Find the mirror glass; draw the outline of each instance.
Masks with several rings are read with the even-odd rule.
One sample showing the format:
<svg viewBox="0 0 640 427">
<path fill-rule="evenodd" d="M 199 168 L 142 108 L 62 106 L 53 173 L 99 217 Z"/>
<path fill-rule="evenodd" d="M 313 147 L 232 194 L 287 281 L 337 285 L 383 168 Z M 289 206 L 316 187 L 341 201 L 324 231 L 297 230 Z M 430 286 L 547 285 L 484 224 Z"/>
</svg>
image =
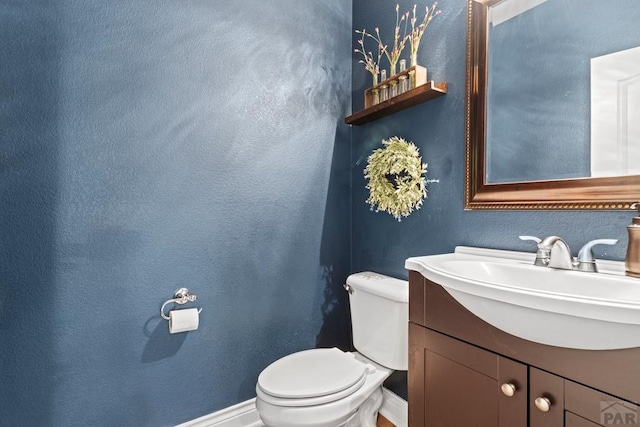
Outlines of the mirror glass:
<svg viewBox="0 0 640 427">
<path fill-rule="evenodd" d="M 486 117 L 486 183 L 498 183 L 640 174 L 640 40 L 640 0 L 597 1 L 585 0 L 503 0 L 488 7 L 487 31 L 488 35 Z"/>
<path fill-rule="evenodd" d="M 468 0 L 467 84 L 465 209 L 625 209 L 640 198 L 640 0 Z"/>
</svg>

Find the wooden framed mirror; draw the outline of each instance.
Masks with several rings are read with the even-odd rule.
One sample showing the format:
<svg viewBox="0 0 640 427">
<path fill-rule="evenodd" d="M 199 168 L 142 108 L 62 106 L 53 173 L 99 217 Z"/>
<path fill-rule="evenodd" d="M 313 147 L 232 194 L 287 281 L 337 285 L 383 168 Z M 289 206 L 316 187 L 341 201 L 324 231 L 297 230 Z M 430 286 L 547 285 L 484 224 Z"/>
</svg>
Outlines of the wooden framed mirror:
<svg viewBox="0 0 640 427">
<path fill-rule="evenodd" d="M 594 76 L 600 58 L 608 59 L 612 55 L 640 54 L 640 2 L 629 0 L 618 2 L 600 2 L 609 11 L 601 16 L 596 2 L 580 0 L 468 0 L 467 51 L 466 151 L 465 209 L 627 209 L 640 198 L 640 70 L 633 69 L 623 77 L 613 77 L 620 88 L 620 81 L 631 82 L 625 115 L 634 126 L 626 125 L 623 151 L 610 135 L 602 138 L 618 148 L 595 148 L 594 128 L 602 119 L 593 120 L 594 105 L 620 111 L 621 99 L 610 101 L 615 105 L 609 108 L 608 100 L 594 99 L 594 85 L 607 79 Z M 599 171 L 597 162 L 617 150 L 615 162 L 629 164 L 622 172 Z M 592 28 L 597 19 L 615 19 L 615 25 L 603 21 L 601 29 Z M 537 175 L 529 173 L 543 164 L 548 170 Z M 613 46 L 603 46 L 601 41 L 616 39 Z M 584 25 L 576 16 L 581 14 L 586 15 Z M 574 53 L 570 49 L 576 46 L 583 50 Z M 510 46 L 495 44 L 507 40 Z M 566 103 L 564 99 L 571 99 L 575 104 Z M 620 135 L 620 125 L 614 127 Z M 558 35 L 566 30 L 569 35 Z"/>
</svg>

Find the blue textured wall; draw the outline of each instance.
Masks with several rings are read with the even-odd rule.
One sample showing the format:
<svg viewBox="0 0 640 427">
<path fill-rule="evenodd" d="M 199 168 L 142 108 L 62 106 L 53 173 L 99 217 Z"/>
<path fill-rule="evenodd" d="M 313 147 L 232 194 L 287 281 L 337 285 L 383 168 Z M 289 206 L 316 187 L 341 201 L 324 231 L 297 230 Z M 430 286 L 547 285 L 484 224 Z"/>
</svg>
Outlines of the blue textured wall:
<svg viewBox="0 0 640 427">
<path fill-rule="evenodd" d="M 0 425 L 155 426 L 180 423 L 253 397 L 257 374 L 269 363 L 287 353 L 320 345 L 349 345 L 348 316 L 341 284 L 349 271 L 349 129 L 340 123 L 350 109 L 351 47 L 351 3 L 335 0 L 299 2 L 293 0 L 173 1 L 0 0 L 0 203 Z M 166 322 L 159 317 L 159 307 L 179 286 L 187 286 L 199 297 L 196 306 L 203 307 L 199 331 L 169 336 Z"/>
<path fill-rule="evenodd" d="M 425 33 L 418 56 L 418 63 L 423 64 L 429 69 L 430 79 L 448 82 L 449 91 L 447 95 L 361 127 L 353 127 L 352 171 L 353 181 L 352 212 L 353 233 L 352 266 L 353 271 L 369 269 L 399 277 L 407 277 L 403 262 L 407 257 L 449 252 L 461 245 L 528 251 L 534 252 L 533 244 L 519 241 L 518 235 L 525 234 L 544 236 L 556 234 L 565 238 L 575 252 L 589 240 L 597 238 L 617 238 L 622 241 L 615 247 L 599 247 L 595 249 L 597 257 L 624 259 L 627 244 L 626 227 L 633 216 L 631 212 L 611 211 L 463 211 L 465 152 L 466 0 L 448 0 L 438 2 L 442 14 L 433 20 Z M 381 147 L 380 140 L 394 135 L 398 135 L 414 142 L 420 149 L 424 161 L 428 163 L 428 178 L 439 179 L 441 183 L 428 185 L 429 193 L 423 208 L 399 223 L 388 214 L 371 212 L 365 202 L 367 195 L 363 173 L 367 157 L 376 148 Z M 379 25 L 383 36 L 391 31 L 395 20 L 394 4 L 384 0 L 354 0 L 354 28 L 372 29 Z M 361 66 L 354 63 L 353 84 L 353 111 L 362 108 L 362 92 L 370 83 L 370 77 Z M 401 11 L 410 9 L 415 3 L 403 0 L 399 2 Z M 432 3 L 420 1 L 419 8 Z"/>
<path fill-rule="evenodd" d="M 88 2 L 80 0 L 0 0 L 0 91 L 0 345 L 0 425 L 173 425 L 253 397 L 256 376 L 264 366 L 286 353 L 319 345 L 348 345 L 348 317 L 340 285 L 348 272 L 369 269 L 405 278 L 405 257 L 451 251 L 458 244 L 532 251 L 531 245 L 517 241 L 517 234 L 562 234 L 574 248 L 595 237 L 618 237 L 622 243 L 599 256 L 624 258 L 628 212 L 463 212 L 465 48 L 466 1 L 440 1 L 443 12 L 428 29 L 418 58 L 436 79 L 450 82 L 447 96 L 351 131 L 340 123 L 348 111 L 351 64 L 354 112 L 362 107 L 362 91 L 371 83 L 352 55 L 353 28 L 380 28 L 388 33 L 393 25 L 393 4 L 383 0 L 355 0 L 352 6 L 336 0 L 301 2 L 290 0 Z M 424 208 L 399 224 L 386 214 L 369 212 L 362 170 L 371 151 L 392 134 L 415 141 L 429 165 L 429 178 L 436 178 Z M 192 288 L 203 308 L 200 331 L 170 336 L 157 309 L 182 285 Z M 352 263 L 349 267 L 350 205 L 352 218 Z M 401 9 L 408 10 L 414 3 L 402 0 Z M 349 205 L 349 180 L 355 185 Z"/>
</svg>

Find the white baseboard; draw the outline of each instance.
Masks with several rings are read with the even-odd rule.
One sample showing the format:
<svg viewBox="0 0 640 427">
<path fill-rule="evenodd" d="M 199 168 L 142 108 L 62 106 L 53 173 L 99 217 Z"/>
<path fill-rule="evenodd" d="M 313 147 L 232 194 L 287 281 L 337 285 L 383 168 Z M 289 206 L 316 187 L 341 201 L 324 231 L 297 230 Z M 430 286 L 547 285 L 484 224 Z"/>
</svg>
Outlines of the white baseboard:
<svg viewBox="0 0 640 427">
<path fill-rule="evenodd" d="M 175 427 L 263 427 L 255 407 L 255 398 L 219 411 L 182 424 Z M 380 413 L 397 427 L 408 427 L 408 411 L 407 402 L 387 389 L 383 389 L 383 401 Z"/>
<path fill-rule="evenodd" d="M 249 400 L 221 410 L 216 412 L 182 424 L 175 427 L 263 427 L 257 412 L 255 405 L 255 398 Z"/>
<path fill-rule="evenodd" d="M 379 412 L 392 423 L 397 427 L 408 427 L 408 405 L 406 401 L 387 389 L 383 387 L 383 402 Z"/>
</svg>

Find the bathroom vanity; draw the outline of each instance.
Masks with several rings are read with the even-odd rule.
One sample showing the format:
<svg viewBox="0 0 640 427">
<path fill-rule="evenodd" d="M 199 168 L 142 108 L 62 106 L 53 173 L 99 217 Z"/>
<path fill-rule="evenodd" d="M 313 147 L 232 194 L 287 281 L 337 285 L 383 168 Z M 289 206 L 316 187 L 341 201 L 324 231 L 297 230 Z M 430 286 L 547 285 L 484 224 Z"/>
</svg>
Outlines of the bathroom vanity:
<svg viewBox="0 0 640 427">
<path fill-rule="evenodd" d="M 558 427 L 562 426 L 587 427 L 614 425 L 640 425 L 640 419 L 637 405 L 640 401 L 640 348 L 589 350 L 542 344 L 518 337 L 495 327 L 476 316 L 455 299 L 443 286 L 425 277 L 417 268 L 412 270 L 408 259 L 409 277 L 409 367 L 408 371 L 409 427 L 458 427 L 462 426 L 485 427 Z M 590 329 L 590 319 L 583 319 L 584 328 Z M 513 323 L 522 322 L 523 318 L 513 318 Z M 553 329 L 549 325 L 540 324 L 540 328 Z"/>
</svg>

